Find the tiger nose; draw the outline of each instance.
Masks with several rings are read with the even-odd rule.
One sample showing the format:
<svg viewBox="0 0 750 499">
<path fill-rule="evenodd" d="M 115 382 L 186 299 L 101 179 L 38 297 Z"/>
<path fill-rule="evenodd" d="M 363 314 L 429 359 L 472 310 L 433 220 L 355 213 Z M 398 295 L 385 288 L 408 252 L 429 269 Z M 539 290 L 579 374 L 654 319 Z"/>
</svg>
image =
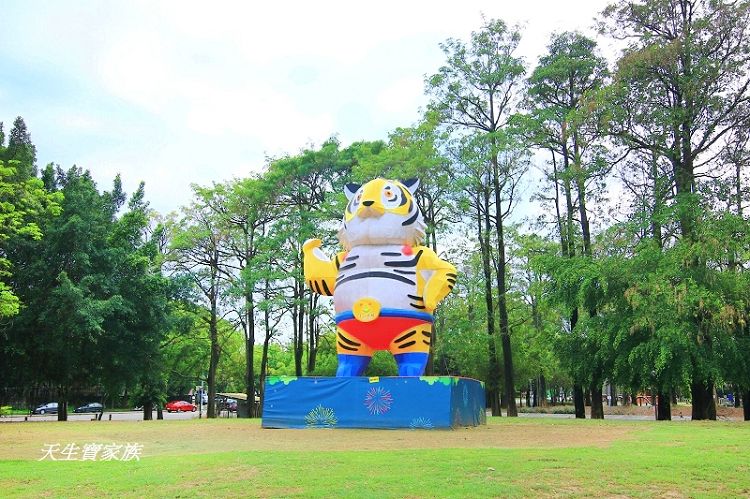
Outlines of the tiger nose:
<svg viewBox="0 0 750 499">
<path fill-rule="evenodd" d="M 363 205 L 368 207 L 374 204 L 374 201 L 372 200 L 367 200 L 362 202 Z"/>
</svg>

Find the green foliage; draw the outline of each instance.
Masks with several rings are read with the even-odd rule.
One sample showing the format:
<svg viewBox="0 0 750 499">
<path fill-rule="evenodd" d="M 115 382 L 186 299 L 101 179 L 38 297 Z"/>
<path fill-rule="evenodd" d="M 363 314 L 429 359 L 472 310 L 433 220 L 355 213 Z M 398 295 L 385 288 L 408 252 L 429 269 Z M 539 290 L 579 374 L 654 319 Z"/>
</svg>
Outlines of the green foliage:
<svg viewBox="0 0 750 499">
<path fill-rule="evenodd" d="M 17 169 L 18 161 L 14 160 L 7 166 L 0 160 L 0 247 L 4 256 L 0 256 L 0 317 L 8 317 L 18 314 L 21 303 L 8 282 L 12 276 L 13 268 L 12 263 L 7 256 L 9 251 L 8 246 L 13 240 L 21 238 L 39 241 L 42 237 L 42 231 L 39 225 L 44 217 L 56 217 L 60 212 L 61 193 L 50 193 L 45 190 L 41 180 L 34 178 L 21 179 L 17 176 Z"/>
<path fill-rule="evenodd" d="M 52 179 L 55 192 L 51 199 L 60 200 L 59 216 L 43 218 L 38 225 L 44 239 L 17 237 L 8 240 L 8 257 L 12 264 L 25 270 L 12 276 L 11 285 L 24 305 L 14 320 L 2 328 L 11 365 L 15 365 L 16 382 L 48 383 L 60 388 L 60 400 L 64 401 L 68 390 L 75 386 L 98 385 L 110 393 L 118 393 L 126 386 L 132 386 L 139 379 L 143 365 L 151 361 L 157 352 L 165 318 L 166 285 L 155 264 L 156 254 L 154 244 L 145 238 L 147 205 L 143 201 L 142 186 L 133 197 L 128 211 L 119 219 L 115 217 L 117 209 L 111 196 L 99 193 L 89 174 L 74 167 L 66 172 L 58 170 Z M 32 183 L 41 191 L 41 181 L 33 179 Z"/>
</svg>

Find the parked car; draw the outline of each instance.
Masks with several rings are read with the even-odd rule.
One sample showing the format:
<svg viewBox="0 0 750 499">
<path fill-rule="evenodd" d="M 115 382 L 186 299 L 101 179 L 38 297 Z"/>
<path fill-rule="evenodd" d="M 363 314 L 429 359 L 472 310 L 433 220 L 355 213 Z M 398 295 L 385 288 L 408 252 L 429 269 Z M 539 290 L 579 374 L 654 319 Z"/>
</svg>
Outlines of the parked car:
<svg viewBox="0 0 750 499">
<path fill-rule="evenodd" d="M 236 412 L 238 403 L 235 399 L 228 398 L 226 401 L 226 406 L 225 404 L 226 409 L 227 409 L 232 412 Z"/>
<path fill-rule="evenodd" d="M 103 412 L 103 406 L 101 403 L 93 402 L 76 408 L 74 411 L 76 413 L 92 413 Z"/>
<path fill-rule="evenodd" d="M 58 410 L 58 402 L 52 402 L 39 406 L 32 411 L 32 414 L 42 414 L 40 415 L 49 414 L 57 414 Z"/>
<path fill-rule="evenodd" d="M 175 412 L 194 412 L 197 410 L 197 406 L 189 402 L 181 400 L 178 400 L 169 402 L 164 406 L 168 413 Z"/>
</svg>

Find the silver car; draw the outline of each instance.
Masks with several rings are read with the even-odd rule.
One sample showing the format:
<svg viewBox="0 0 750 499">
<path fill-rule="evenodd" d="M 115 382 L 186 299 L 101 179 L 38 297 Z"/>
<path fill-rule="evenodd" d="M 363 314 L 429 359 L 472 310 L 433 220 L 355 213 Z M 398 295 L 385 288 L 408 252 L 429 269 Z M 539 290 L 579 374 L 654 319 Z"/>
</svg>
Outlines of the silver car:
<svg viewBox="0 0 750 499">
<path fill-rule="evenodd" d="M 49 414 L 57 414 L 58 410 L 58 402 L 51 402 L 53 403 L 48 403 L 40 406 L 36 408 L 32 411 L 32 414 L 42 414 L 40 415 Z"/>
</svg>

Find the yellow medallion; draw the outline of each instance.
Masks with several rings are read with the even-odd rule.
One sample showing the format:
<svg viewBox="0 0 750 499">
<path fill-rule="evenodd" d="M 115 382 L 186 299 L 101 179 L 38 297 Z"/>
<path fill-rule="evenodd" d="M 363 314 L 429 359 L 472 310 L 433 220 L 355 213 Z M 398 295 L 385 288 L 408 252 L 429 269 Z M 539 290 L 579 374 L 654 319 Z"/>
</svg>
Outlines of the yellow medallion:
<svg viewBox="0 0 750 499">
<path fill-rule="evenodd" d="M 352 307 L 353 316 L 360 322 L 370 322 L 375 320 L 379 316 L 381 307 L 379 302 L 372 298 L 362 298 L 357 300 Z"/>
</svg>

